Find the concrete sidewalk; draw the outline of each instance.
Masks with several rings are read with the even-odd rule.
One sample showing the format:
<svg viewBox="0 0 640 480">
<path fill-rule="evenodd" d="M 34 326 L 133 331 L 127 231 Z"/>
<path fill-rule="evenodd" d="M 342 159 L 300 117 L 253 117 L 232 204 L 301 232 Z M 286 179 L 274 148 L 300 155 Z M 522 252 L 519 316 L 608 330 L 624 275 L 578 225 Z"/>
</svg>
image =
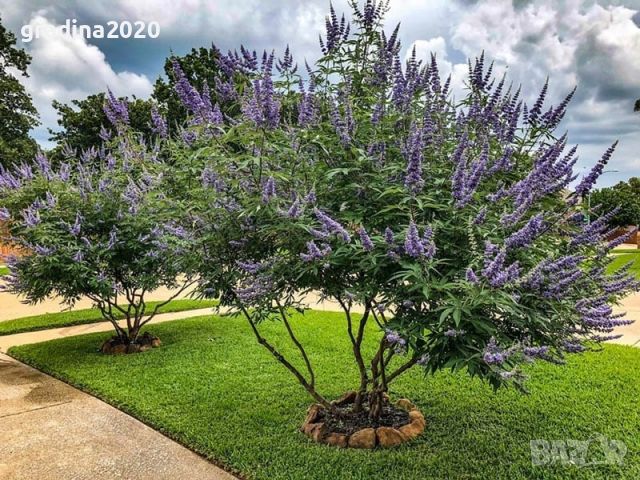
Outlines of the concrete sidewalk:
<svg viewBox="0 0 640 480">
<path fill-rule="evenodd" d="M 98 478 L 137 480 L 166 479 L 231 480 L 235 478 L 199 456 L 131 417 L 93 397 L 5 356 L 0 354 L 0 480 L 92 480 Z"/>
<path fill-rule="evenodd" d="M 0 352 L 7 352 L 10 347 L 20 345 L 37 343 L 50 340 L 92 333 L 113 331 L 115 332 L 114 328 L 109 321 L 100 322 L 45 330 L 15 334 L 13 335 L 0 336 Z M 152 321 L 148 324 L 151 327 L 155 324 L 169 321 L 214 314 L 213 308 L 206 308 L 179 312 L 174 312 L 156 315 Z M 121 326 L 126 327 L 126 319 L 118 322 Z"/>
<path fill-rule="evenodd" d="M 2 291 L 0 291 L 0 321 L 9 320 L 29 316 L 60 312 L 69 308 L 63 304 L 59 298 L 50 298 L 35 305 L 25 304 L 23 298 L 13 294 Z M 147 301 L 162 301 L 167 299 L 176 294 L 176 290 L 170 290 L 164 287 L 148 293 L 144 296 Z M 84 309 L 93 307 L 93 302 L 87 298 L 84 297 L 77 301 L 72 310 Z M 177 298 L 186 298 L 193 290 L 192 288 L 180 294 Z"/>
</svg>

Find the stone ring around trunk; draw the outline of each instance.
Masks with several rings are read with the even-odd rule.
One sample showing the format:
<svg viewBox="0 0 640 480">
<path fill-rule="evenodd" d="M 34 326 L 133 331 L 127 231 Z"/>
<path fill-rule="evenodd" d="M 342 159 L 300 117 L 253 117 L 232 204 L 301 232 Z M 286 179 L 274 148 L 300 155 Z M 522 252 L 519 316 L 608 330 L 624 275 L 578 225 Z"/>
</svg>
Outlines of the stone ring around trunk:
<svg viewBox="0 0 640 480">
<path fill-rule="evenodd" d="M 302 432 L 316 442 L 343 448 L 361 448 L 372 449 L 376 447 L 393 447 L 412 440 L 417 437 L 424 431 L 426 424 L 425 418 L 412 402 L 407 399 L 399 399 L 394 406 L 408 413 L 408 423 L 398 426 L 373 426 L 359 429 L 350 433 L 331 431 L 324 419 L 327 411 L 321 404 L 314 404 L 309 407 L 306 418 L 301 428 Z M 343 406 L 353 403 L 355 396 L 355 392 L 348 392 L 341 399 L 331 403 L 336 406 Z"/>
</svg>

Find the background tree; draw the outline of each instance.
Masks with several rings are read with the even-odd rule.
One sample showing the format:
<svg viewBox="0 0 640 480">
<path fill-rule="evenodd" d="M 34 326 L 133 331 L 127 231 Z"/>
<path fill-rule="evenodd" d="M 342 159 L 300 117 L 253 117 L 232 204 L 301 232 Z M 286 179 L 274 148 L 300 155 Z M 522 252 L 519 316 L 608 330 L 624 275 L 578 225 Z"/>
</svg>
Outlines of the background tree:
<svg viewBox="0 0 640 480">
<path fill-rule="evenodd" d="M 182 126 L 187 119 L 187 111 L 180 99 L 176 90 L 177 81 L 174 71 L 174 61 L 179 64 L 188 82 L 200 91 L 206 86 L 209 92 L 216 92 L 216 80 L 219 76 L 218 58 L 220 53 L 214 47 L 208 48 L 194 48 L 188 53 L 183 56 L 170 56 L 165 60 L 164 69 L 165 77 L 160 77 L 156 80 L 152 96 L 162 108 L 167 118 L 167 122 L 170 133 L 175 133 L 176 129 Z M 214 97 L 212 101 L 218 101 Z"/>
<path fill-rule="evenodd" d="M 16 36 L 4 27 L 0 17 L 0 164 L 7 166 L 32 159 L 37 151 L 37 144 L 29 135 L 29 130 L 39 124 L 37 111 L 32 103 L 32 99 L 18 79 L 7 70 L 13 67 L 24 76 L 28 76 L 27 69 L 32 58 L 22 49 L 16 48 Z"/>
<path fill-rule="evenodd" d="M 169 134 L 174 134 L 181 128 L 187 118 L 187 111 L 180 100 L 176 90 L 177 81 L 174 71 L 174 61 L 180 66 L 186 79 L 200 90 L 206 85 L 210 92 L 216 92 L 216 85 L 220 86 L 218 59 L 219 53 L 215 48 L 206 48 L 200 47 L 183 56 L 172 56 L 166 59 L 164 67 L 166 78 L 159 77 L 156 82 L 150 99 L 146 100 L 134 98 L 127 101 L 130 118 L 130 129 L 149 137 L 152 133 L 153 126 L 149 122 L 152 106 L 156 105 L 159 113 L 165 116 Z M 65 104 L 54 100 L 53 105 L 58 114 L 59 131 L 49 130 L 51 140 L 57 143 L 51 155 L 52 159 L 61 159 L 64 144 L 80 152 L 89 148 L 98 146 L 102 143 L 101 132 L 104 127 L 109 135 L 113 135 L 115 129 L 109 122 L 103 109 L 107 97 L 105 93 L 97 93 L 82 99 L 77 99 Z M 233 102 L 234 96 L 228 101 Z M 235 93 L 236 89 L 229 89 Z M 211 100 L 216 102 L 217 98 Z"/>
<path fill-rule="evenodd" d="M 72 100 L 70 104 L 65 104 L 55 100 L 52 104 L 58 115 L 57 123 L 62 130 L 56 131 L 49 129 L 50 139 L 58 144 L 49 155 L 56 161 L 62 158 L 62 151 L 65 145 L 79 152 L 101 145 L 103 141 L 101 136 L 106 132 L 108 136 L 113 136 L 116 132 L 116 128 L 110 123 L 104 110 L 104 106 L 107 101 L 107 95 L 103 93 L 98 93 L 79 100 Z M 120 101 L 126 101 L 130 120 L 129 126 L 131 130 L 143 134 L 147 139 L 152 136 L 151 113 L 152 101 L 134 98 L 132 100 L 121 98 Z"/>
<path fill-rule="evenodd" d="M 595 214 L 606 212 L 617 209 L 616 213 L 611 218 L 610 223 L 612 226 L 621 227 L 636 226 L 640 225 L 640 178 L 634 177 L 626 181 L 622 181 L 613 186 L 600 189 L 594 191 L 591 196 L 591 202 L 592 206 L 599 206 L 598 210 Z"/>
</svg>

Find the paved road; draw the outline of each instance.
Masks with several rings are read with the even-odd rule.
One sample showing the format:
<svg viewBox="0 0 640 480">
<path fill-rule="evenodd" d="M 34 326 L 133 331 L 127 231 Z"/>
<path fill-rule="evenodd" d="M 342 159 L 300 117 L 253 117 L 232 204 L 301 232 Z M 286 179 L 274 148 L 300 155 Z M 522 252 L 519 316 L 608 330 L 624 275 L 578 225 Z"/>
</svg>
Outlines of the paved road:
<svg viewBox="0 0 640 480">
<path fill-rule="evenodd" d="M 231 480 L 235 478 L 199 456 L 131 417 L 99 400 L 14 360 L 0 353 L 0 480 L 92 480 L 96 478 L 138 480 L 179 480 L 183 479 L 206 480 Z"/>
</svg>

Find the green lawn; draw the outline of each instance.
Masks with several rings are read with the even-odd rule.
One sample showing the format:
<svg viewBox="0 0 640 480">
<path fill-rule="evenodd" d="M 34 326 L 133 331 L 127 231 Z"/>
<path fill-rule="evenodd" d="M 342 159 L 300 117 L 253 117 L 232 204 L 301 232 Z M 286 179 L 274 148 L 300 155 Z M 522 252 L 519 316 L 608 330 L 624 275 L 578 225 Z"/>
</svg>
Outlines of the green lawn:
<svg viewBox="0 0 640 480">
<path fill-rule="evenodd" d="M 8 267 L 4 266 L 5 265 L 0 265 L 0 276 L 8 275 L 9 271 Z"/>
<path fill-rule="evenodd" d="M 80 309 L 82 310 L 69 311 L 32 316 L 0 322 L 0 336 L 31 331 L 32 331 L 98 322 L 104 321 L 99 309 Z M 214 307 L 218 301 L 208 300 L 178 299 L 170 302 L 159 309 L 159 313 L 164 313 L 177 312 L 202 308 Z M 149 302 L 147 307 L 148 311 L 152 310 L 159 302 Z M 120 314 L 118 318 L 124 318 Z"/>
<path fill-rule="evenodd" d="M 95 334 L 12 348 L 10 354 L 92 393 L 145 422 L 196 451 L 248 479 L 416 479 L 595 479 L 640 477 L 640 420 L 638 402 L 640 395 L 640 350 L 608 344 L 603 351 L 572 357 L 565 368 L 541 363 L 531 367 L 530 395 L 525 396 L 513 390 L 492 391 L 489 386 L 460 374 L 443 373 L 425 380 L 418 368 L 399 380 L 391 394 L 394 398 L 407 397 L 415 401 L 428 420 L 425 434 L 409 444 L 394 449 L 369 451 L 341 450 L 314 443 L 298 431 L 311 400 L 295 380 L 256 343 L 244 321 L 238 318 L 201 317 L 155 325 L 149 330 L 161 337 L 164 346 L 145 353 L 126 356 L 104 356 L 95 349 L 109 334 Z M 293 323 L 317 368 L 319 389 L 334 398 L 355 385 L 356 375 L 341 315 L 322 312 L 308 312 L 304 324 L 298 317 Z M 591 439 L 600 434 L 625 443 L 629 450 L 621 466 L 532 466 L 530 452 L 530 440 Z M 294 355 L 280 324 L 267 322 L 263 329 L 287 355 Z M 589 451 L 589 461 L 604 458 L 597 443 Z"/>
<path fill-rule="evenodd" d="M 640 279 L 640 251 L 635 251 L 632 253 L 616 253 L 619 251 L 616 251 L 615 257 L 608 267 L 607 272 L 611 274 L 631 261 L 634 264 L 631 266 L 630 273 L 634 274 L 636 278 Z"/>
</svg>

